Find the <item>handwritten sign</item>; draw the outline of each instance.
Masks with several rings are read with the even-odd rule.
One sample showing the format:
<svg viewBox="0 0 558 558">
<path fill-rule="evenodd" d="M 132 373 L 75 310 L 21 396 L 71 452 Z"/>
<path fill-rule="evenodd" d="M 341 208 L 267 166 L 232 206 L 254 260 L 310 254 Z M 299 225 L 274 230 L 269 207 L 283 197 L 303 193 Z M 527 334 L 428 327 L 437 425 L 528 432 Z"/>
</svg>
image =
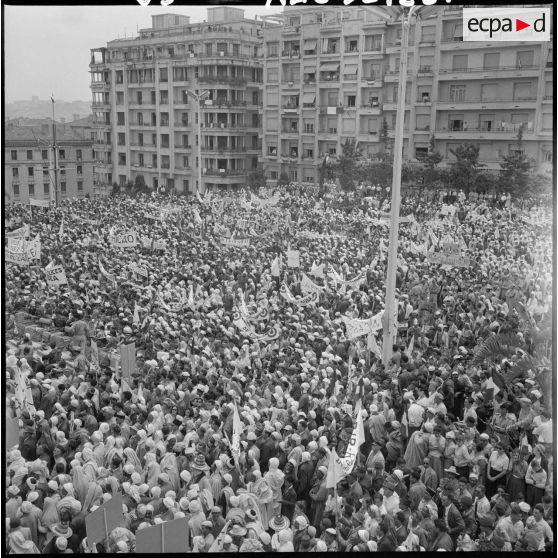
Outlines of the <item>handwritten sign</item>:
<svg viewBox="0 0 558 558">
<path fill-rule="evenodd" d="M 222 242 L 225 246 L 234 247 L 246 247 L 250 246 L 250 239 L 246 238 L 245 239 L 229 238 L 224 238 L 220 240 L 222 241 Z"/>
<path fill-rule="evenodd" d="M 137 237 L 135 231 L 129 231 L 131 232 L 119 233 L 115 234 L 112 238 L 112 245 L 116 248 L 121 248 L 132 247 L 136 246 L 137 242 Z"/>
<path fill-rule="evenodd" d="M 143 277 L 148 278 L 149 274 L 148 270 L 145 268 L 138 265 L 132 262 L 129 266 L 130 271 L 134 273 Z"/>
<path fill-rule="evenodd" d="M 471 261 L 469 257 L 458 255 L 449 254 L 438 252 L 427 254 L 427 259 L 429 263 L 445 265 L 448 265 L 456 267 L 470 267 Z"/>
<path fill-rule="evenodd" d="M 29 198 L 29 202 L 30 206 L 34 206 L 38 207 L 49 208 L 50 206 L 50 201 L 48 200 L 38 200 L 31 198 Z"/>
<path fill-rule="evenodd" d="M 19 265 L 30 265 L 30 260 L 29 253 L 26 251 L 20 252 L 22 251 L 14 251 L 7 249 L 5 251 L 5 261 L 9 263 L 13 263 Z"/>
<path fill-rule="evenodd" d="M 47 282 L 50 287 L 54 287 L 69 283 L 68 282 L 64 269 L 61 265 L 56 265 L 52 262 L 45 268 L 46 278 Z"/>
</svg>

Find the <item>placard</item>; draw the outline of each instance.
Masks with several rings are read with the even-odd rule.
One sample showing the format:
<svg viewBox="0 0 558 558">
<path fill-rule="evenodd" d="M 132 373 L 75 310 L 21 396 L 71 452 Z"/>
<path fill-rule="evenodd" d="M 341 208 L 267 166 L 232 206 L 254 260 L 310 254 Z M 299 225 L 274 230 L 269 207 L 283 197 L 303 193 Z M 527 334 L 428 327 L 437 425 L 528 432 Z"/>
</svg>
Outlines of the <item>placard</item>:
<svg viewBox="0 0 558 558">
<path fill-rule="evenodd" d="M 299 268 L 300 266 L 300 252 L 297 250 L 288 250 L 287 253 L 287 263 L 288 267 L 295 268 Z"/>
<path fill-rule="evenodd" d="M 457 267 L 470 267 L 471 261 L 469 257 L 465 256 L 448 254 L 438 252 L 436 253 L 427 253 L 427 261 L 430 263 L 446 265 Z"/>
<path fill-rule="evenodd" d="M 86 531 L 88 544 L 91 548 L 96 543 L 104 541 L 112 531 L 117 527 L 124 525 L 125 520 L 122 508 L 123 501 L 121 493 L 115 493 L 111 499 L 102 505 L 93 512 L 85 516 Z"/>
<path fill-rule="evenodd" d="M 221 240 L 224 245 L 231 247 L 246 247 L 250 246 L 250 239 L 222 238 Z"/>
<path fill-rule="evenodd" d="M 118 248 L 134 247 L 137 243 L 137 237 L 135 231 L 128 231 L 130 232 L 119 233 L 115 234 L 112 238 L 112 243 L 113 247 Z"/>
<path fill-rule="evenodd" d="M 46 278 L 47 282 L 50 287 L 54 287 L 69 283 L 68 282 L 64 269 L 61 265 L 55 265 L 52 263 L 45 268 Z"/>
<path fill-rule="evenodd" d="M 50 200 L 38 200 L 31 198 L 29 198 L 29 202 L 30 206 L 35 206 L 39 207 L 48 208 L 50 207 Z"/>
<path fill-rule="evenodd" d="M 5 449 L 9 451 L 19 444 L 19 420 L 16 416 L 12 418 L 6 419 L 6 444 Z"/>
<path fill-rule="evenodd" d="M 136 366 L 136 350 L 135 343 L 131 343 L 129 344 L 120 346 L 120 357 L 121 372 L 122 378 L 131 379 L 132 372 L 135 372 Z"/>
</svg>

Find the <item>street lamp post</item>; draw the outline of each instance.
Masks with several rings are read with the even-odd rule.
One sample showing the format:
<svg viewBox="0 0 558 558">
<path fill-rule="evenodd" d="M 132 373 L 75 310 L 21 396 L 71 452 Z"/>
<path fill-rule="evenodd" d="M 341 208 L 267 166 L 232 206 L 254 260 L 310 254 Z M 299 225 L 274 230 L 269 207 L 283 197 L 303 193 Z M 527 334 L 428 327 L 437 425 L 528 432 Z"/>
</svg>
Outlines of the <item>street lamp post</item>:
<svg viewBox="0 0 558 558">
<path fill-rule="evenodd" d="M 201 129 L 202 119 L 201 106 L 201 102 L 209 92 L 208 89 L 198 93 L 196 93 L 190 90 L 187 90 L 188 95 L 189 94 L 196 100 L 197 104 L 198 126 L 197 131 L 198 153 L 198 186 L 196 189 L 196 194 L 199 190 L 203 194 L 202 175 L 202 142 Z"/>
</svg>

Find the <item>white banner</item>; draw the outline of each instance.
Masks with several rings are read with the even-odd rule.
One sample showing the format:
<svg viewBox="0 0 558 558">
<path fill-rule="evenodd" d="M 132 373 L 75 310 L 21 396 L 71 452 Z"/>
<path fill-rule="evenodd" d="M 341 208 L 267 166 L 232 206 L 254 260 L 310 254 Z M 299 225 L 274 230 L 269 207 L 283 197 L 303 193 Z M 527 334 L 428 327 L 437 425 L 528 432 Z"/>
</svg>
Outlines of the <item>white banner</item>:
<svg viewBox="0 0 558 558">
<path fill-rule="evenodd" d="M 382 328 L 382 318 L 383 312 L 381 312 L 366 320 L 354 319 L 344 316 L 341 316 L 346 326 L 347 336 L 350 341 L 361 336 L 378 330 Z"/>
<path fill-rule="evenodd" d="M 132 247 L 136 246 L 137 242 L 137 237 L 135 231 L 131 231 L 127 232 L 121 233 L 116 233 L 112 238 L 112 246 L 116 248 L 121 248 Z"/>
<path fill-rule="evenodd" d="M 40 260 L 41 256 L 41 244 L 40 237 L 38 234 L 34 239 L 26 244 L 26 248 L 28 253 L 31 260 L 38 259 Z"/>
<path fill-rule="evenodd" d="M 30 260 L 29 253 L 26 251 L 20 252 L 16 252 L 6 249 L 5 252 L 5 261 L 11 263 L 19 265 L 30 265 Z"/>
<path fill-rule="evenodd" d="M 287 263 L 288 267 L 295 268 L 299 268 L 300 266 L 300 252 L 297 250 L 288 250 L 287 253 Z"/>
<path fill-rule="evenodd" d="M 301 289 L 304 294 L 308 294 L 314 292 L 319 293 L 325 290 L 325 287 L 322 287 L 316 284 L 303 272 L 301 284 Z"/>
<path fill-rule="evenodd" d="M 303 297 L 298 299 L 294 296 L 285 282 L 282 282 L 280 289 L 280 295 L 288 302 L 296 304 L 300 306 L 306 306 L 317 303 L 319 300 L 319 296 L 317 292 L 313 292 Z"/>
<path fill-rule="evenodd" d="M 426 256 L 429 263 L 447 265 L 457 267 L 471 267 L 471 262 L 470 258 L 465 256 L 448 254 L 442 253 L 430 253 Z"/>
<path fill-rule="evenodd" d="M 167 246 L 166 241 L 164 240 L 156 240 L 158 241 L 153 241 L 152 250 L 166 250 Z"/>
<path fill-rule="evenodd" d="M 50 287 L 55 287 L 66 284 L 68 283 L 66 275 L 64 269 L 61 265 L 55 265 L 53 261 L 45 268 L 46 278 L 47 282 Z"/>
<path fill-rule="evenodd" d="M 30 206 L 35 206 L 39 207 L 48 208 L 50 207 L 50 200 L 38 200 L 31 198 L 29 198 L 29 202 Z"/>
<path fill-rule="evenodd" d="M 129 269 L 134 273 L 143 277 L 148 278 L 149 274 L 147 268 L 142 267 L 134 263 L 130 263 L 132 264 L 129 264 Z"/>
<path fill-rule="evenodd" d="M 30 233 L 30 228 L 28 224 L 27 224 L 22 227 L 13 231 L 5 233 L 5 236 L 9 238 L 28 238 Z"/>
<path fill-rule="evenodd" d="M 248 238 L 242 238 L 244 239 L 236 238 L 223 238 L 221 239 L 222 243 L 226 246 L 233 247 L 246 247 L 250 246 L 250 239 Z"/>
</svg>

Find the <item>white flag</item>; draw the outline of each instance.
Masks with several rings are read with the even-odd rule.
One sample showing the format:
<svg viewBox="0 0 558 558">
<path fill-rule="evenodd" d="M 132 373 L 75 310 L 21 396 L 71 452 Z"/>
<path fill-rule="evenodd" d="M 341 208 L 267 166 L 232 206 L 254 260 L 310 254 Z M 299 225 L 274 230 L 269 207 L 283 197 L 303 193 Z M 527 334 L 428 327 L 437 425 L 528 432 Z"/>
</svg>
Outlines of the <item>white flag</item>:
<svg viewBox="0 0 558 558">
<path fill-rule="evenodd" d="M 315 277 L 319 277 L 324 278 L 324 269 L 325 265 L 323 264 L 322 264 L 318 266 L 314 262 L 310 271 L 309 274 L 314 276 Z"/>
<path fill-rule="evenodd" d="M 62 219 L 62 220 L 59 231 L 58 235 L 61 239 L 63 237 L 64 231 L 64 219 Z"/>
<path fill-rule="evenodd" d="M 413 335 L 405 352 L 408 357 L 411 357 L 412 353 L 414 349 L 414 345 L 415 339 L 414 335 Z"/>
<path fill-rule="evenodd" d="M 134 305 L 133 323 L 137 325 L 139 325 L 140 321 L 139 312 L 137 304 Z"/>
<path fill-rule="evenodd" d="M 382 353 L 380 348 L 376 340 L 375 334 L 374 332 L 370 332 L 368 336 L 368 341 L 367 348 L 379 359 L 383 358 L 382 357 Z"/>
<path fill-rule="evenodd" d="M 231 449 L 235 463 L 238 467 L 239 464 L 240 450 L 240 437 L 243 431 L 243 424 L 240 419 L 237 407 L 236 402 L 234 402 L 233 415 L 233 427 Z"/>
<path fill-rule="evenodd" d="M 271 275 L 275 277 L 279 277 L 280 275 L 280 261 L 278 256 L 277 255 L 271 266 Z"/>
<path fill-rule="evenodd" d="M 319 293 L 323 291 L 325 287 L 321 287 L 313 282 L 311 280 L 304 272 L 302 278 L 301 285 L 301 289 L 303 294 L 309 294 L 313 292 Z"/>
</svg>

